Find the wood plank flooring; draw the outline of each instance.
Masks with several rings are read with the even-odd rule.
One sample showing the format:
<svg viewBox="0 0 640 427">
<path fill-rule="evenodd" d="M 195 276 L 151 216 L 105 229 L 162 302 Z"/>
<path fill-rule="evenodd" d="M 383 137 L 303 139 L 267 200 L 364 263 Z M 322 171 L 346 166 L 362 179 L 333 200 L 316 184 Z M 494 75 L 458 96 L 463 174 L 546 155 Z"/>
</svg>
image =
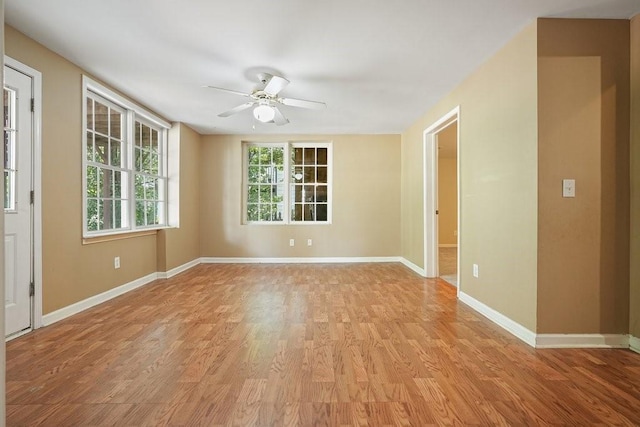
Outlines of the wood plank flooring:
<svg viewBox="0 0 640 427">
<path fill-rule="evenodd" d="M 201 265 L 169 280 L 161 280 L 7 344 L 7 425 L 80 426 L 106 425 L 307 426 L 546 425 L 640 425 L 640 355 L 627 350 L 533 350 L 456 300 L 455 289 L 441 281 L 422 279 L 399 263 L 335 265 Z"/>
</svg>

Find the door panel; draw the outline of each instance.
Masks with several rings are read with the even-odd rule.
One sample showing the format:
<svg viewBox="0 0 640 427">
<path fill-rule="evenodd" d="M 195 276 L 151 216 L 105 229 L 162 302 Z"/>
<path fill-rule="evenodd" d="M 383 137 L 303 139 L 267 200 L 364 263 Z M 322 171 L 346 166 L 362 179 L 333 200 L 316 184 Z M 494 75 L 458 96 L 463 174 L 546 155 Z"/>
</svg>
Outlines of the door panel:
<svg viewBox="0 0 640 427">
<path fill-rule="evenodd" d="M 5 65 L 4 99 L 5 103 L 4 116 L 4 143 L 5 161 L 4 165 L 5 185 L 4 193 L 5 237 L 5 335 L 10 335 L 31 327 L 31 307 L 30 286 L 32 275 L 32 209 L 30 193 L 32 186 L 32 123 L 31 100 L 33 96 L 32 78 Z"/>
</svg>

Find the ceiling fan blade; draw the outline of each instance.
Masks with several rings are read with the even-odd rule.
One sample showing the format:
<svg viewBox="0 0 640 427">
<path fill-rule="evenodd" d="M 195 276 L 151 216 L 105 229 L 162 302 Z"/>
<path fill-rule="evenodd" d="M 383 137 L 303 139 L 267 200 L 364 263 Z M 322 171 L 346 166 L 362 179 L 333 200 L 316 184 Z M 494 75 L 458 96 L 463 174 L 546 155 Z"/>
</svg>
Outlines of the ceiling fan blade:
<svg viewBox="0 0 640 427">
<path fill-rule="evenodd" d="M 287 98 L 279 98 L 277 101 L 285 105 L 304 108 L 320 110 L 326 108 L 326 104 L 322 102 L 305 100 L 301 99 Z"/>
<path fill-rule="evenodd" d="M 289 84 L 288 80 L 282 77 L 273 75 L 264 88 L 264 92 L 270 95 L 276 95 L 282 90 Z"/>
<path fill-rule="evenodd" d="M 221 91 L 238 95 L 246 97 L 248 97 L 251 95 L 249 94 L 238 91 L 213 86 L 209 86 L 207 85 L 202 87 L 209 88 Z"/>
<path fill-rule="evenodd" d="M 286 124 L 290 121 L 286 118 L 284 116 L 278 108 L 274 106 L 273 108 L 275 113 L 274 120 L 273 118 L 274 123 L 278 126 L 281 126 Z"/>
<path fill-rule="evenodd" d="M 254 105 L 254 102 L 247 102 L 249 103 L 242 104 L 232 109 L 222 113 L 218 114 L 219 117 L 228 117 L 242 111 L 247 109 Z"/>
</svg>

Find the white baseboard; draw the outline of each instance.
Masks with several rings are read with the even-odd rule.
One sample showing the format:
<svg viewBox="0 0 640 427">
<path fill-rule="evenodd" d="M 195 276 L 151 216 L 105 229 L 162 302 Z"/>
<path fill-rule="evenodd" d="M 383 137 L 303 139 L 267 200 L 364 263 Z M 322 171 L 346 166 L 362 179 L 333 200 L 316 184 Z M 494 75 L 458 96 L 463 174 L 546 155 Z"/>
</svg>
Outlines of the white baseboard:
<svg viewBox="0 0 640 427">
<path fill-rule="evenodd" d="M 158 278 L 158 273 L 155 272 L 148 275 L 94 296 L 47 314 L 42 317 L 43 326 L 47 326 L 99 304 L 107 301 L 133 290 L 152 282 Z"/>
<path fill-rule="evenodd" d="M 456 244 L 439 244 L 438 247 L 441 248 L 457 248 L 458 245 Z"/>
<path fill-rule="evenodd" d="M 640 353 L 640 338 L 630 335 L 629 338 L 629 349 L 637 353 Z"/>
<path fill-rule="evenodd" d="M 281 263 L 286 264 L 315 263 L 374 263 L 397 262 L 401 262 L 401 257 L 278 257 L 274 258 L 264 257 L 203 257 L 199 259 L 203 263 L 225 264 L 226 263 L 235 264 L 254 263 L 258 264 L 263 263 Z"/>
<path fill-rule="evenodd" d="M 629 348 L 629 336 L 621 334 L 537 334 L 535 348 Z"/>
<path fill-rule="evenodd" d="M 400 258 L 400 262 L 404 265 L 423 277 L 426 277 L 426 273 L 425 269 L 418 266 L 405 258 Z"/>
<path fill-rule="evenodd" d="M 458 297 L 461 301 L 506 330 L 529 345 L 535 348 L 536 342 L 536 334 L 518 323 L 465 293 L 463 292 L 459 292 Z"/>
<path fill-rule="evenodd" d="M 176 275 L 181 273 L 202 263 L 201 258 L 196 258 L 196 259 L 174 268 L 169 270 L 166 272 L 158 272 L 158 279 L 166 279 L 171 278 Z"/>
</svg>

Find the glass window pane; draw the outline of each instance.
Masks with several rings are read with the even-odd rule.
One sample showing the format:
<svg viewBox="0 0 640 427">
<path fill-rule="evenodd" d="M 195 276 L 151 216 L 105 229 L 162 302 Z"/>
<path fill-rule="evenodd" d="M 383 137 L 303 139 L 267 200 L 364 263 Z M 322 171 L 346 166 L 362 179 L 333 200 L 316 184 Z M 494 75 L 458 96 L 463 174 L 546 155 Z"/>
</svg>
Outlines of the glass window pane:
<svg viewBox="0 0 640 427">
<path fill-rule="evenodd" d="M 120 200 L 115 200 L 114 203 L 114 228 L 122 228 L 122 213 L 123 209 L 122 208 L 123 202 Z"/>
<path fill-rule="evenodd" d="M 141 126 L 142 130 L 142 147 L 147 150 L 150 150 L 150 128 L 147 126 L 143 125 Z"/>
<path fill-rule="evenodd" d="M 136 174 L 135 177 L 134 189 L 135 191 L 135 199 L 140 200 L 144 199 L 145 190 L 144 185 L 144 178 L 142 175 Z"/>
<path fill-rule="evenodd" d="M 137 145 L 134 149 L 134 159 L 135 171 L 141 171 L 142 169 L 142 156 L 140 148 Z"/>
<path fill-rule="evenodd" d="M 323 185 L 320 185 L 316 187 L 316 201 L 319 202 L 327 202 L 328 200 L 328 187 Z"/>
<path fill-rule="evenodd" d="M 11 173 L 8 171 L 4 171 L 4 210 L 10 210 L 14 209 L 12 201 L 12 190 L 11 192 L 12 184 Z"/>
<path fill-rule="evenodd" d="M 147 200 L 158 200 L 158 180 L 154 178 L 145 178 L 144 188 L 145 196 L 143 197 Z"/>
<path fill-rule="evenodd" d="M 304 182 L 307 183 L 314 183 L 315 181 L 315 177 L 316 173 L 315 171 L 315 167 L 309 167 L 305 166 L 304 169 Z"/>
<path fill-rule="evenodd" d="M 93 133 L 91 132 L 87 132 L 86 139 L 86 151 L 87 155 L 86 159 L 89 161 L 94 161 L 94 154 Z"/>
<path fill-rule="evenodd" d="M 114 189 L 113 194 L 115 198 L 121 198 L 122 194 L 122 181 L 123 181 L 122 177 L 123 173 L 120 171 L 114 171 L 113 174 L 114 178 L 113 183 L 113 187 Z"/>
<path fill-rule="evenodd" d="M 272 163 L 271 158 L 271 148 L 269 147 L 260 147 L 259 150 L 259 164 L 264 165 L 268 165 Z"/>
<path fill-rule="evenodd" d="M 304 218 L 303 216 L 304 221 L 314 221 L 315 219 L 315 205 L 311 204 L 306 204 L 305 206 L 304 204 L 303 214 Z"/>
<path fill-rule="evenodd" d="M 270 166 L 260 166 L 259 174 L 260 178 L 259 177 L 259 182 L 264 183 L 270 183 L 272 178 L 272 167 Z"/>
<path fill-rule="evenodd" d="M 272 186 L 270 185 L 261 185 L 260 188 L 260 203 L 270 203 L 271 201 Z"/>
<path fill-rule="evenodd" d="M 328 208 L 327 204 L 317 204 L 316 207 L 316 221 L 327 221 L 328 219 Z"/>
<path fill-rule="evenodd" d="M 146 223 L 145 212 L 145 206 L 143 201 L 136 201 L 136 226 L 141 226 L 145 224 Z"/>
<path fill-rule="evenodd" d="M 303 200 L 303 186 L 301 185 L 295 185 L 294 188 L 294 202 L 302 202 Z"/>
<path fill-rule="evenodd" d="M 310 185 L 305 185 L 304 188 L 303 193 L 304 201 L 308 202 L 312 202 L 315 201 L 315 187 Z"/>
<path fill-rule="evenodd" d="M 98 197 L 98 169 L 93 166 L 87 166 L 86 171 L 86 185 L 87 197 Z"/>
<path fill-rule="evenodd" d="M 302 165 L 303 161 L 303 149 L 301 148 L 295 148 L 294 147 L 292 156 L 293 160 L 294 165 Z"/>
<path fill-rule="evenodd" d="M 96 134 L 95 137 L 95 154 L 94 161 L 100 163 L 104 164 L 108 164 L 108 157 L 109 141 L 107 137 Z"/>
<path fill-rule="evenodd" d="M 101 201 L 102 203 L 102 222 L 103 224 L 102 229 L 108 230 L 113 228 L 113 208 L 114 204 L 112 199 L 105 199 Z"/>
<path fill-rule="evenodd" d="M 294 204 L 294 208 L 292 210 L 292 220 L 295 221 L 302 221 L 303 218 L 302 213 L 302 209 L 303 205 L 301 204 L 296 204 L 298 203 Z"/>
<path fill-rule="evenodd" d="M 7 128 L 11 128 L 11 115 L 10 113 L 12 97 L 12 92 L 5 88 L 4 91 L 4 127 Z"/>
<path fill-rule="evenodd" d="M 251 165 L 258 165 L 259 163 L 259 149 L 258 147 L 250 146 L 252 147 L 248 147 L 248 163 Z"/>
<path fill-rule="evenodd" d="M 251 204 L 251 203 L 247 205 L 247 220 L 250 221 L 257 221 L 259 217 L 258 216 L 258 205 L 256 204 Z"/>
<path fill-rule="evenodd" d="M 327 160 L 327 148 L 318 148 L 317 151 L 317 162 L 315 162 L 319 165 L 328 165 Z"/>
<path fill-rule="evenodd" d="M 142 136 L 141 125 L 140 123 L 136 121 L 135 125 L 134 136 L 135 146 L 137 147 L 141 147 L 142 145 Z"/>
<path fill-rule="evenodd" d="M 304 164 L 307 165 L 314 165 L 315 163 L 315 148 L 304 148 Z"/>
<path fill-rule="evenodd" d="M 3 145 L 4 149 L 4 169 L 13 169 L 12 164 L 12 158 L 14 135 L 13 131 L 8 130 L 4 130 L 4 141 Z"/>
<path fill-rule="evenodd" d="M 87 114 L 86 118 L 87 122 L 87 129 L 94 129 L 93 114 L 93 101 L 91 98 L 87 98 L 87 106 L 86 110 Z"/>
<path fill-rule="evenodd" d="M 122 114 L 118 111 L 111 109 L 110 112 L 110 136 L 114 138 L 121 139 Z"/>
<path fill-rule="evenodd" d="M 272 207 L 276 205 L 268 204 L 261 204 L 259 205 L 260 211 L 260 220 L 263 221 L 271 221 L 272 217 Z"/>
<path fill-rule="evenodd" d="M 260 181 L 260 167 L 256 166 L 250 166 L 248 169 L 248 182 L 251 183 L 259 183 Z"/>
<path fill-rule="evenodd" d="M 159 153 L 158 146 L 158 131 L 154 129 L 152 129 L 151 134 L 151 141 L 150 148 L 153 153 Z"/>
<path fill-rule="evenodd" d="M 327 167 L 318 167 L 317 170 L 317 178 L 316 182 L 321 183 L 327 183 Z"/>
<path fill-rule="evenodd" d="M 95 100 L 94 126 L 95 131 L 105 135 L 109 134 L 108 122 L 109 112 L 109 108 Z"/>
<path fill-rule="evenodd" d="M 110 142 L 110 163 L 111 165 L 120 167 L 122 164 L 122 144 L 120 141 L 112 139 Z"/>
<path fill-rule="evenodd" d="M 293 168 L 293 174 L 292 172 L 293 177 L 296 182 L 302 182 L 303 176 L 304 178 L 303 172 L 303 168 L 301 167 L 297 167 Z"/>
<path fill-rule="evenodd" d="M 153 152 L 149 152 L 149 173 L 153 175 L 158 175 L 159 170 L 158 167 L 159 156 L 157 153 Z"/>
<path fill-rule="evenodd" d="M 247 198 L 248 203 L 258 203 L 259 201 L 259 186 L 257 185 L 249 185 L 248 188 L 248 200 Z"/>
<path fill-rule="evenodd" d="M 99 222 L 98 215 L 98 206 L 97 199 L 93 198 L 89 198 L 87 201 L 87 229 L 90 231 L 97 231 Z"/>
<path fill-rule="evenodd" d="M 146 209 L 147 219 L 146 225 L 154 225 L 158 224 L 157 211 L 157 202 L 151 201 L 149 202 L 145 202 Z"/>
<path fill-rule="evenodd" d="M 100 197 L 105 198 L 113 198 L 113 172 L 112 170 L 100 168 L 98 172 L 99 179 L 100 193 Z"/>
</svg>

